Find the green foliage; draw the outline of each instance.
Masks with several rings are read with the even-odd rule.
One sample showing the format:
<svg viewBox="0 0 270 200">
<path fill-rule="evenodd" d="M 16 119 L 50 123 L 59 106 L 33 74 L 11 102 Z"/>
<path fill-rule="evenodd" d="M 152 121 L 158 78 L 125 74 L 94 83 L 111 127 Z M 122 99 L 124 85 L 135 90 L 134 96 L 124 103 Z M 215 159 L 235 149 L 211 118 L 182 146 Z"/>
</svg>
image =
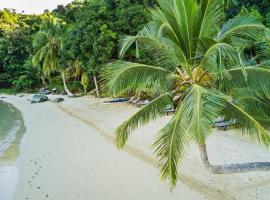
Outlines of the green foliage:
<svg viewBox="0 0 270 200">
<path fill-rule="evenodd" d="M 194 141 L 199 144 L 204 144 L 212 129 L 212 124 L 219 116 L 223 116 L 227 119 L 236 119 L 242 133 L 256 139 L 266 146 L 270 146 L 270 134 L 266 131 L 270 124 L 258 118 L 259 115 L 268 116 L 270 111 L 265 103 L 269 102 L 269 52 L 264 37 L 266 29 L 256 14 L 248 15 L 243 12 L 238 16 L 223 23 L 224 15 L 224 0 L 203 0 L 199 3 L 195 0 L 158 0 L 159 6 L 151 10 L 152 21 L 134 36 L 128 36 L 124 38 L 120 52 L 120 57 L 124 58 L 129 49 L 135 47 L 138 55 L 142 52 L 147 53 L 148 57 L 144 59 L 145 63 L 117 61 L 107 66 L 104 70 L 103 76 L 105 87 L 112 94 L 119 96 L 131 91 L 138 91 L 147 89 L 155 92 L 156 98 L 126 121 L 117 129 L 116 143 L 119 148 L 123 148 L 131 132 L 138 127 L 161 115 L 167 105 L 174 105 L 176 111 L 170 122 L 163 128 L 154 144 L 156 154 L 161 163 L 161 175 L 163 179 L 168 179 L 172 188 L 176 184 L 178 173 L 178 166 L 184 155 L 190 143 Z M 257 97 L 251 102 L 242 98 L 247 89 L 249 97 Z M 253 55 L 252 48 L 256 50 L 257 54 Z"/>
<path fill-rule="evenodd" d="M 255 17 L 259 20 L 261 21 L 263 20 L 263 16 L 262 15 L 259 11 L 259 10 L 255 8 L 247 9 L 246 7 L 242 7 L 240 13 L 237 15 L 243 16 L 250 15 Z"/>
<path fill-rule="evenodd" d="M 82 87 L 83 86 L 85 93 L 86 93 L 89 88 L 89 82 L 90 84 L 89 75 L 88 77 L 87 73 L 83 73 L 82 75 L 81 82 Z"/>
<path fill-rule="evenodd" d="M 2 35 L 7 32 L 9 32 L 19 27 L 21 25 L 17 24 L 19 23 L 19 15 L 18 15 L 12 11 L 8 10 L 9 9 L 5 9 L 0 11 L 0 35 Z"/>
<path fill-rule="evenodd" d="M 34 81 L 35 80 L 30 80 L 25 78 L 27 77 L 21 76 L 19 80 L 14 80 L 12 83 L 14 86 L 17 92 L 18 91 L 26 91 L 33 87 Z"/>
<path fill-rule="evenodd" d="M 240 13 L 245 14 L 249 13 L 250 14 L 257 17 L 258 18 L 265 24 L 268 26 L 269 22 L 268 15 L 269 17 L 270 9 L 270 2 L 267 0 L 228 0 L 228 3 L 226 9 L 226 17 L 228 18 L 232 18 Z"/>
<path fill-rule="evenodd" d="M 10 86 L 11 85 L 13 80 L 16 80 L 20 78 L 20 76 L 24 75 L 27 73 L 27 69 L 25 68 L 24 63 L 28 60 L 29 56 L 32 51 L 32 36 L 29 29 L 27 28 L 23 28 L 7 33 L 5 33 L 5 37 L 4 38 L 0 38 L 0 70 L 3 74 L 0 75 L 7 77 L 4 80 L 0 81 L 0 85 L 6 86 Z"/>
<path fill-rule="evenodd" d="M 269 145 L 269 137 L 265 130 L 270 125 L 269 114 L 270 91 L 269 86 L 269 39 L 265 38 L 265 25 L 270 27 L 270 1 L 260 0 L 141 0 L 134 1 L 121 0 L 76 0 L 66 6 L 60 5 L 52 12 L 47 11 L 40 15 L 30 15 L 20 14 L 8 9 L 0 10 L 0 87 L 13 87 L 17 90 L 31 90 L 43 84 L 61 91 L 68 90 L 63 84 L 67 80 L 72 91 L 93 89 L 93 77 L 101 78 L 105 88 L 112 95 L 125 95 L 130 92 L 137 94 L 143 92 L 154 97 L 154 100 L 125 122 L 117 131 L 117 143 L 120 148 L 124 146 L 129 135 L 133 130 L 162 114 L 164 108 L 169 105 L 177 107 L 176 113 L 168 125 L 161 130 L 158 138 L 155 143 L 156 153 L 162 164 L 162 178 L 168 178 L 173 187 L 176 183 L 178 165 L 191 140 L 201 143 L 205 142 L 213 121 L 217 116 L 221 115 L 238 120 L 240 129 L 249 136 L 254 137 L 267 146 Z M 128 61 L 115 61 L 119 57 Z M 229 19 L 225 24 L 223 19 Z"/>
<path fill-rule="evenodd" d="M 31 59 L 31 55 L 34 51 L 32 45 L 33 36 L 39 29 L 38 25 L 44 17 L 42 16 L 17 14 L 14 10 L 1 10 L 0 13 L 0 87 L 11 87 L 13 84 L 22 82 L 21 77 L 26 77 L 24 82 L 33 83 L 31 84 L 25 84 L 29 87 L 38 84 L 36 71 L 33 69 L 31 64 L 29 64 L 29 60 Z"/>
<path fill-rule="evenodd" d="M 11 95 L 16 93 L 16 92 L 15 88 L 0 88 L 0 94 L 4 94 Z"/>
<path fill-rule="evenodd" d="M 76 10 L 72 18 L 73 24 L 70 24 L 62 40 L 63 42 L 63 60 L 74 60 L 79 59 L 90 76 L 99 75 L 102 66 L 111 60 L 117 58 L 117 41 L 122 34 L 128 34 L 135 33 L 145 24 L 147 20 L 145 11 L 146 9 L 145 5 L 153 6 L 153 1 L 138 2 L 105 0 L 103 1 L 86 1 L 81 4 L 67 6 L 64 16 L 66 15 L 70 7 Z"/>
</svg>

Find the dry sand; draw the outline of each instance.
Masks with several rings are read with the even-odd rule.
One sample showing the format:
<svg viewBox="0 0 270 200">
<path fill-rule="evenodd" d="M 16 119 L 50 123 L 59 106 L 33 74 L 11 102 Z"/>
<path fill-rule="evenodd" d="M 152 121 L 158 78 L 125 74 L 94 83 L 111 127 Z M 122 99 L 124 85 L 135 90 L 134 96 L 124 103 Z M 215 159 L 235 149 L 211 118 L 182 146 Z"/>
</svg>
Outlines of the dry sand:
<svg viewBox="0 0 270 200">
<path fill-rule="evenodd" d="M 9 96 L 6 100 L 14 105 L 22 112 L 27 130 L 21 144 L 21 154 L 17 164 L 19 178 L 15 194 L 14 200 L 22 200 L 26 199 L 33 200 L 51 199 L 58 200 L 122 200 L 146 200 L 153 199 L 157 200 L 178 199 L 188 200 L 213 199 L 235 199 L 244 200 L 255 199 L 266 200 L 270 199 L 270 172 L 256 172 L 233 175 L 214 175 L 207 172 L 201 163 L 199 154 L 195 145 L 191 145 L 190 149 L 179 170 L 181 179 L 171 194 L 168 185 L 159 180 L 159 171 L 151 146 L 158 131 L 171 117 L 165 117 L 135 131 L 132 135 L 124 151 L 118 151 L 113 144 L 114 131 L 117 126 L 138 109 L 124 103 L 116 104 L 104 104 L 103 100 L 87 97 L 69 99 L 58 105 L 48 102 L 40 104 L 31 104 L 24 98 Z M 236 162 L 263 161 L 270 161 L 270 152 L 259 145 L 237 136 L 233 135 L 233 131 L 224 132 L 215 130 L 215 134 L 209 137 L 207 144 L 210 160 L 214 164 L 220 164 Z"/>
<path fill-rule="evenodd" d="M 49 102 L 38 104 L 31 104 L 24 98 L 10 96 L 5 100 L 16 106 L 23 114 L 25 125 L 27 129 L 25 134 L 21 143 L 21 154 L 17 163 L 19 179 L 13 200 L 41 200 L 45 199 L 62 200 L 116 200 L 165 199 L 177 199 L 181 197 L 184 199 L 205 199 L 202 195 L 191 189 L 188 186 L 180 184 L 174 192 L 170 193 L 169 189 L 166 184 L 160 182 L 157 169 L 151 165 L 140 160 L 122 151 L 118 151 L 112 143 L 101 135 L 98 130 L 86 123 L 69 115 L 62 111 L 55 105 Z"/>
</svg>

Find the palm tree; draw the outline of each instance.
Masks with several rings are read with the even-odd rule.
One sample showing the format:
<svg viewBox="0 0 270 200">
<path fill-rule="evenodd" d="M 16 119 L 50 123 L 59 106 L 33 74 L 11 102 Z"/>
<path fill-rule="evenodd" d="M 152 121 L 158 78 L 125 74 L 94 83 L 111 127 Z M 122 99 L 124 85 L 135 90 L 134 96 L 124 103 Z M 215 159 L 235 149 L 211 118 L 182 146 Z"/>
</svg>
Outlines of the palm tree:
<svg viewBox="0 0 270 200">
<path fill-rule="evenodd" d="M 46 29 L 44 31 L 42 30 L 38 32 L 34 40 L 33 45 L 38 48 L 37 52 L 34 56 L 32 61 L 34 66 L 38 66 L 42 61 L 42 70 L 45 75 L 50 76 L 51 73 L 56 72 L 60 72 L 63 82 L 65 92 L 70 96 L 75 96 L 69 90 L 66 83 L 66 79 L 65 70 L 60 64 L 59 59 L 60 55 L 59 54 L 61 46 L 61 40 L 59 36 L 58 35 L 60 28 L 60 23 L 59 23 L 57 18 L 51 17 L 48 19 L 48 23 L 45 24 Z"/>
<path fill-rule="evenodd" d="M 264 26 L 254 18 L 250 16 L 236 17 L 223 24 L 224 14 L 224 0 L 200 0 L 198 4 L 196 0 L 158 0 L 159 6 L 151 10 L 152 21 L 135 36 L 126 36 L 122 42 L 120 55 L 122 59 L 129 47 L 136 46 L 137 54 L 143 51 L 147 58 L 144 64 L 121 61 L 117 61 L 109 65 L 104 71 L 103 76 L 105 87 L 112 95 L 118 96 L 129 91 L 138 91 L 147 88 L 153 90 L 157 97 L 127 120 L 117 129 L 116 142 L 118 148 L 123 148 L 131 132 L 138 127 L 164 114 L 164 109 L 169 105 L 175 107 L 175 113 L 170 121 L 160 132 L 157 139 L 154 143 L 155 153 L 161 164 L 161 177 L 164 179 L 168 178 L 171 186 L 175 186 L 178 175 L 177 169 L 180 161 L 184 156 L 191 142 L 197 142 L 203 163 L 210 172 L 218 174 L 226 173 L 245 172 L 256 170 L 270 170 L 270 163 L 266 162 L 231 164 L 220 166 L 213 165 L 209 162 L 205 142 L 212 129 L 213 123 L 218 117 L 223 116 L 227 119 L 237 119 L 237 125 L 243 134 L 258 140 L 268 148 L 270 141 L 270 135 L 266 130 L 268 122 L 261 120 L 262 116 L 269 116 L 270 110 L 268 103 L 267 107 L 260 97 L 264 95 L 269 97 L 270 91 L 269 72 L 269 62 L 252 56 L 248 51 L 253 43 L 262 37 L 266 30 Z M 247 94 L 247 90 L 250 95 L 245 98 L 240 94 Z M 246 103 L 252 99 L 253 103 Z"/>
<path fill-rule="evenodd" d="M 73 61 L 69 61 L 68 63 L 69 67 L 67 69 L 68 73 L 71 77 L 76 79 L 76 80 L 80 79 L 81 85 L 82 85 L 84 89 L 84 93 L 86 94 L 89 86 L 90 80 L 89 81 L 89 76 L 87 72 L 87 69 L 84 64 L 83 66 L 83 62 L 81 62 L 79 58 L 78 58 Z"/>
</svg>

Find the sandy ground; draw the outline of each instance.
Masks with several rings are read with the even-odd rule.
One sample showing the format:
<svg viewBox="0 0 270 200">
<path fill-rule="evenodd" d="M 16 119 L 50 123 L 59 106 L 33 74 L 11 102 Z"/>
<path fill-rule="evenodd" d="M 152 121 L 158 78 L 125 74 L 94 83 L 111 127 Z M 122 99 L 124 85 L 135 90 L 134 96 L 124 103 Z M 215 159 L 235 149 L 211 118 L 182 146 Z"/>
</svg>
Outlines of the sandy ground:
<svg viewBox="0 0 270 200">
<path fill-rule="evenodd" d="M 232 199 L 247 200 L 256 199 L 265 200 L 270 199 L 270 172 L 256 172 L 233 175 L 214 175 L 207 172 L 201 163 L 199 154 L 195 145 L 191 145 L 190 149 L 180 168 L 180 180 L 176 188 L 170 193 L 168 184 L 160 181 L 159 176 L 159 171 L 151 146 L 158 131 L 171 117 L 165 117 L 135 131 L 132 135 L 124 151 L 117 150 L 113 143 L 114 133 L 115 128 L 138 109 L 126 104 L 104 104 L 102 100 L 86 97 L 71 99 L 57 105 L 49 102 L 32 105 L 23 98 L 10 96 L 5 100 L 16 106 L 23 114 L 27 130 L 21 144 L 21 154 L 17 165 L 19 178 L 15 194 L 14 200 L 32 199 L 37 200 L 47 199 L 62 200 L 74 200 L 78 199 L 85 200 L 127 200 L 146 200 L 153 199 L 157 200 L 178 199 L 188 200 L 199 199 Z M 270 152 L 259 145 L 237 136 L 233 135 L 233 131 L 222 132 L 214 130 L 215 134 L 211 135 L 207 142 L 210 160 L 214 164 L 257 161 L 270 161 Z"/>
<path fill-rule="evenodd" d="M 224 175 L 214 175 L 209 173 L 202 164 L 199 153 L 195 145 L 191 145 L 188 153 L 179 170 L 180 174 L 180 182 L 179 186 L 185 185 L 191 188 L 195 191 L 201 194 L 208 199 L 233 199 L 246 200 L 250 199 L 270 200 L 270 172 L 255 172 L 242 174 Z M 139 109 L 124 103 L 116 104 L 104 104 L 102 100 L 97 99 L 90 97 L 83 97 L 66 101 L 58 107 L 67 113 L 87 123 L 96 129 L 105 136 L 112 141 L 115 135 L 114 130 L 122 122 Z M 233 130 L 224 132 L 224 131 L 213 130 L 213 133 L 207 141 L 207 145 L 210 161 L 214 164 L 226 164 L 243 162 L 262 161 L 270 161 L 270 151 L 258 144 L 240 136 Z M 171 118 L 167 116 L 152 122 L 148 125 L 141 128 L 134 132 L 129 139 L 128 146 L 125 151 L 143 161 L 157 167 L 157 162 L 153 156 L 153 150 L 151 146 L 158 132 Z M 174 191 L 179 191 L 178 187 Z"/>
<path fill-rule="evenodd" d="M 21 144 L 21 154 L 17 162 L 18 172 L 18 182 L 15 194 L 13 200 L 41 200 L 45 199 L 54 200 L 116 200 L 127 199 L 131 200 L 154 199 L 179 199 L 179 197 L 186 199 L 206 199 L 203 195 L 183 184 L 179 184 L 174 192 L 170 193 L 166 183 L 160 182 L 157 168 L 131 155 L 124 151 L 118 151 L 109 139 L 106 138 L 94 127 L 62 111 L 54 104 L 49 102 L 38 104 L 30 104 L 26 99 L 13 96 L 9 96 L 6 100 L 14 105 L 22 112 L 27 130 L 23 137 Z M 74 99 L 67 101 L 78 101 Z M 0 195 L 0 199 L 4 200 Z"/>
</svg>

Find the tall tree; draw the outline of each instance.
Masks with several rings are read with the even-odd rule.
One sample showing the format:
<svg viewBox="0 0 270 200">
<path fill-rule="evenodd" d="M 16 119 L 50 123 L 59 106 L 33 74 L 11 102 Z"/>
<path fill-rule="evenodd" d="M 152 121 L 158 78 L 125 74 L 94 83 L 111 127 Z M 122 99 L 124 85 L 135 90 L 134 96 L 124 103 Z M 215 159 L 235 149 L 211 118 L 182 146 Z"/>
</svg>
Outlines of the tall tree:
<svg viewBox="0 0 270 200">
<path fill-rule="evenodd" d="M 41 62 L 42 62 L 42 69 L 45 75 L 49 76 L 54 72 L 60 72 L 63 82 L 65 92 L 70 96 L 74 96 L 69 90 L 66 83 L 65 70 L 65 66 L 61 65 L 59 61 L 60 57 L 61 40 L 59 34 L 61 31 L 61 25 L 58 19 L 52 16 L 50 16 L 46 22 L 43 25 L 41 29 L 37 34 L 33 44 L 38 50 L 34 56 L 33 59 L 33 64 L 38 67 Z"/>
<path fill-rule="evenodd" d="M 243 134 L 257 139 L 263 144 L 268 147 L 270 143 L 270 135 L 266 129 L 269 125 L 258 116 L 269 116 L 270 111 L 260 99 L 264 95 L 270 95 L 269 84 L 269 62 L 246 56 L 245 49 L 264 34 L 265 28 L 256 18 L 249 16 L 241 16 L 233 19 L 223 24 L 224 14 L 224 0 L 201 0 L 198 4 L 196 0 L 158 0 L 159 7 L 151 10 L 152 21 L 134 36 L 127 36 L 122 42 L 120 57 L 123 58 L 127 50 L 133 46 L 137 47 L 138 52 L 147 52 L 149 56 L 145 63 L 137 63 L 118 61 L 110 65 L 105 70 L 103 76 L 105 83 L 105 88 L 114 95 L 120 95 L 129 91 L 149 89 L 160 95 L 137 112 L 117 129 L 116 143 L 118 148 L 123 148 L 131 132 L 138 127 L 164 114 L 164 109 L 169 105 L 175 108 L 176 112 L 169 123 L 161 130 L 157 139 L 154 144 L 156 154 L 162 166 L 161 170 L 162 178 L 168 178 L 172 187 L 176 184 L 178 173 L 177 168 L 191 142 L 195 141 L 198 145 L 204 165 L 210 172 L 219 174 L 224 173 L 246 172 L 254 170 L 270 170 L 270 163 L 262 162 L 224 165 L 224 166 L 211 165 L 208 158 L 205 142 L 211 132 L 213 123 L 218 117 L 223 116 L 227 119 L 234 119 Z M 248 91 L 252 98 L 255 92 L 258 98 L 253 100 L 253 104 L 248 104 L 241 94 Z M 255 113 L 256 107 L 259 112 Z"/>
<path fill-rule="evenodd" d="M 66 8 L 66 15 L 69 21 L 71 19 L 75 21 L 70 25 L 64 40 L 63 44 L 68 57 L 72 60 L 79 58 L 80 61 L 87 69 L 98 96 L 99 96 L 99 88 L 98 81 L 101 67 L 111 60 L 117 58 L 117 39 L 124 34 L 133 34 L 139 30 L 147 21 L 146 12 L 147 6 L 152 6 L 154 1 L 152 0 L 143 1 L 105 0 L 100 1 L 86 1 L 79 3 L 78 1 L 75 5 L 71 5 Z M 75 14 L 70 15 L 70 9 L 75 10 Z"/>
</svg>

